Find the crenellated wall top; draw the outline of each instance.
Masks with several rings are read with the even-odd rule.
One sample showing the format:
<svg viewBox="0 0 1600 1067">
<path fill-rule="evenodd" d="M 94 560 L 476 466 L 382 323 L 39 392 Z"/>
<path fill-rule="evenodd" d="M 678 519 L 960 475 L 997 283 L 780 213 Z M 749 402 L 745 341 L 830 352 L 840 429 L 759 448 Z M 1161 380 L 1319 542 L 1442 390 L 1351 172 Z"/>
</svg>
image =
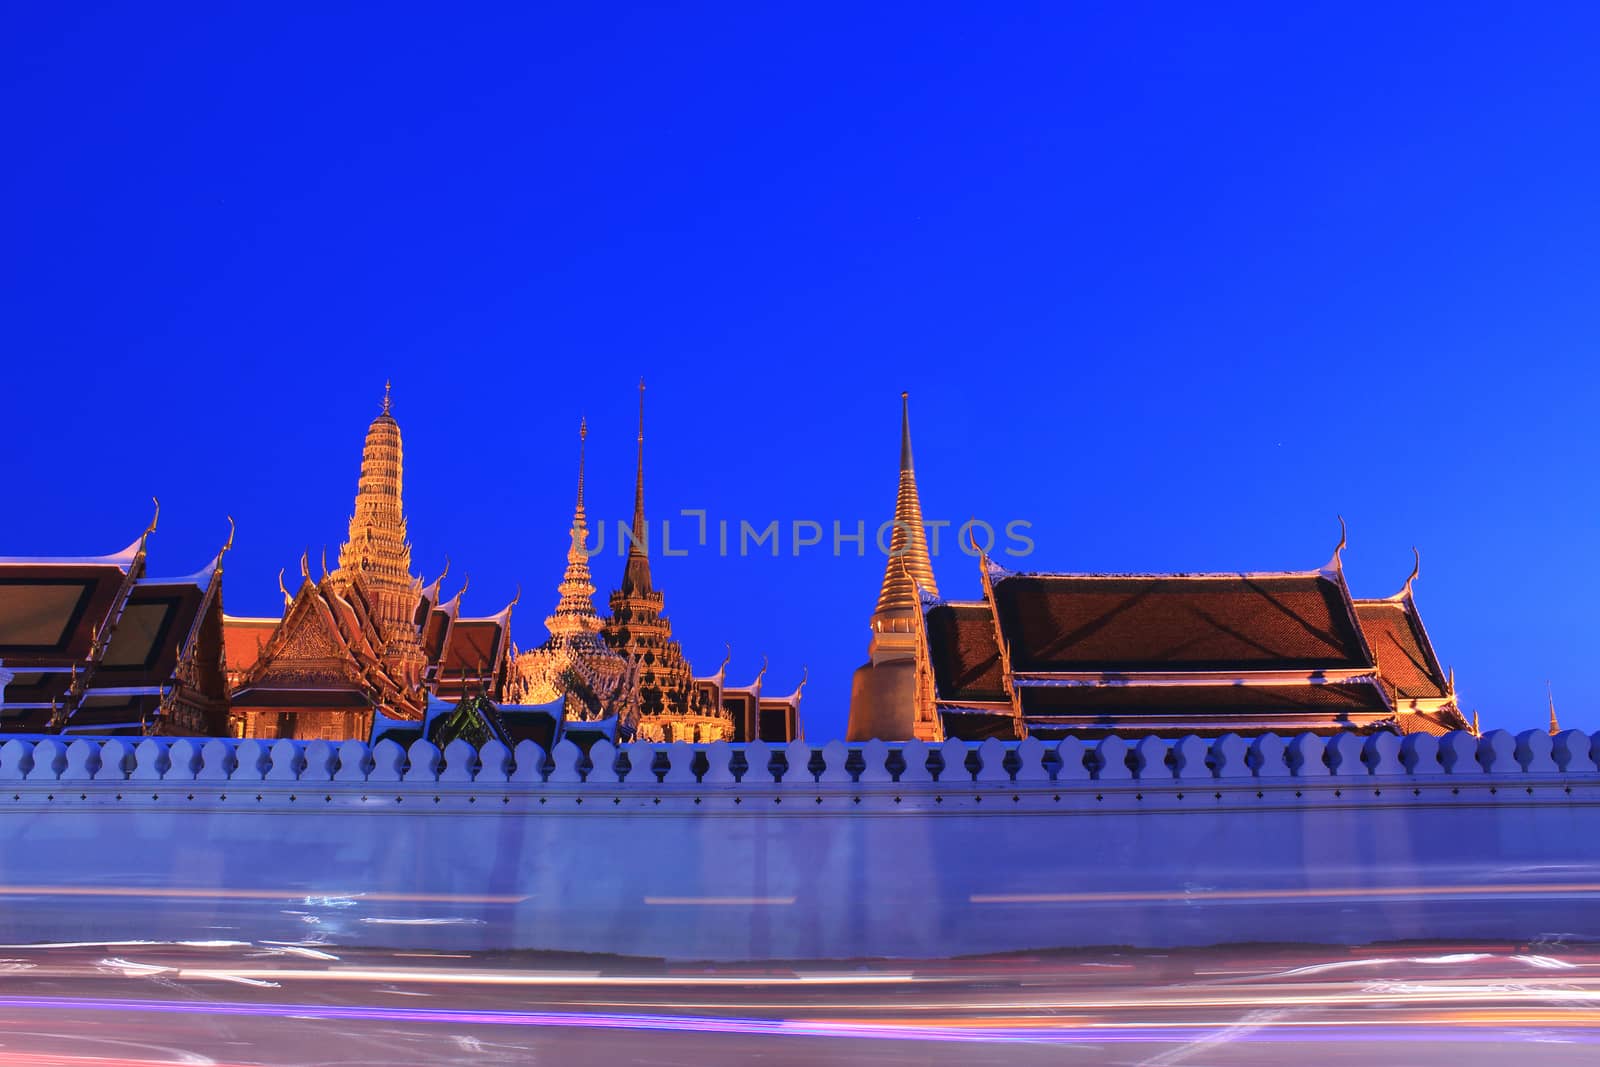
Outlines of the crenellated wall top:
<svg viewBox="0 0 1600 1067">
<path fill-rule="evenodd" d="M 1600 734 L 1531 730 L 1515 735 L 1502 731 L 1429 735 L 1314 735 L 1161 739 L 1108 737 L 1090 745 L 1071 738 L 1058 742 L 946 742 L 787 744 L 595 743 L 587 755 L 569 740 L 549 751 L 524 740 L 514 750 L 494 741 L 479 750 L 458 739 L 442 750 L 423 740 L 403 749 L 398 743 L 143 738 L 77 739 L 58 736 L 14 736 L 0 743 L 0 781 L 21 789 L 70 783 L 85 790 L 145 783 L 278 787 L 385 791 L 488 787 L 506 793 L 541 791 L 687 793 L 797 790 L 814 794 L 948 792 L 955 789 L 1102 793 L 1113 790 L 1242 788 L 1374 785 L 1410 780 L 1444 783 L 1585 779 L 1600 785 Z"/>
</svg>

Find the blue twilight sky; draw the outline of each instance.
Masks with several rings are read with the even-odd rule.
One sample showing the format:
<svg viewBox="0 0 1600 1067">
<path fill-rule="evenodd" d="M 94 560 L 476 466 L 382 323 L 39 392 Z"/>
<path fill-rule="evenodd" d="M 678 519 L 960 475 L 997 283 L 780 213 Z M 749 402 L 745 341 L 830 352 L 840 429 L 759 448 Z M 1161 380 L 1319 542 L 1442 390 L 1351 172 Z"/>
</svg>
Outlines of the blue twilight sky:
<svg viewBox="0 0 1600 1067">
<path fill-rule="evenodd" d="M 126 545 L 163 500 L 152 566 L 167 573 L 197 570 L 239 520 L 225 603 L 237 615 L 276 610 L 278 570 L 343 539 L 365 430 L 391 377 L 406 449 L 406 501 L 418 572 L 471 575 L 468 610 L 497 611 L 522 586 L 516 638 L 538 644 L 563 563 L 580 414 L 588 415 L 590 512 L 613 523 L 631 510 L 636 379 L 649 379 L 647 501 L 656 519 L 698 507 L 735 525 L 733 556 L 709 547 L 654 563 L 678 637 L 702 674 L 733 644 L 732 677 L 743 682 L 770 656 L 769 686 L 786 692 L 810 666 L 804 713 L 811 738 L 839 734 L 883 558 L 791 547 L 792 521 L 877 525 L 894 505 L 900 390 L 910 389 L 922 503 L 930 520 L 1031 521 L 1032 568 L 1085 571 L 1296 569 L 1322 564 L 1348 519 L 1347 576 L 1357 596 L 1392 593 L 1423 549 L 1418 597 L 1436 644 L 1487 727 L 1542 725 L 1547 678 L 1567 724 L 1600 727 L 1600 682 L 1594 670 L 1600 312 L 1600 25 L 1590 5 L 1260 5 L 925 5 L 375 6 L 362 11 L 223 5 L 9 5 L 1 23 L 0 336 L 5 386 L 0 553 L 99 553 Z M 976 567 L 947 543 L 934 565 L 946 596 L 976 595 Z M 784 523 L 782 556 L 736 554 L 739 521 Z M 612 538 L 595 563 L 602 601 L 621 573 Z"/>
</svg>

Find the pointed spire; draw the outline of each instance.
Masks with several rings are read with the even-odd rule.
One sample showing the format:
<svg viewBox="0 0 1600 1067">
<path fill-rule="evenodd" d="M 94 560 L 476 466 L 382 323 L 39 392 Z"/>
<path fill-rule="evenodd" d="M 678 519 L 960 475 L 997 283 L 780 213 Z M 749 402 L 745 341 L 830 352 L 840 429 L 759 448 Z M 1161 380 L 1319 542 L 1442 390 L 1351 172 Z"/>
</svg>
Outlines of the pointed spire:
<svg viewBox="0 0 1600 1067">
<path fill-rule="evenodd" d="M 902 391 L 902 430 L 901 439 L 900 470 L 902 474 L 913 471 L 912 447 L 909 426 L 909 391 Z"/>
<path fill-rule="evenodd" d="M 645 384 L 642 377 L 639 384 L 639 413 L 635 503 L 630 546 L 622 584 L 622 591 L 635 594 L 644 594 L 652 591 L 648 554 L 648 532 L 644 509 L 643 447 L 644 443 L 644 396 Z"/>
<path fill-rule="evenodd" d="M 583 515 L 584 505 L 585 470 L 586 438 L 587 434 L 586 417 L 580 416 L 580 444 L 579 469 L 576 510 L 578 515 Z"/>
<path fill-rule="evenodd" d="M 1549 681 L 1547 679 L 1547 692 L 1549 704 L 1549 733 L 1553 736 L 1560 732 L 1560 727 L 1553 698 L 1553 690 Z"/>
<path fill-rule="evenodd" d="M 1478 712 L 1474 710 L 1472 715 L 1471 732 L 1474 736 L 1481 736 L 1481 731 Z"/>
<path fill-rule="evenodd" d="M 890 558 L 886 567 L 875 614 L 907 609 L 920 610 L 919 589 L 937 598 L 938 590 L 929 555 L 913 464 L 909 420 L 909 393 L 903 391 L 900 467 L 893 531 L 890 541 Z"/>
<path fill-rule="evenodd" d="M 386 416 L 390 415 L 391 409 L 391 382 L 386 379 L 385 386 L 385 391 L 382 410 L 382 414 Z"/>
<path fill-rule="evenodd" d="M 644 401 L 645 383 L 641 377 L 639 385 L 638 443 L 636 469 L 636 491 L 633 521 L 634 543 L 631 551 L 645 554 L 645 536 L 643 465 L 644 423 Z"/>
<path fill-rule="evenodd" d="M 545 620 L 550 634 L 571 636 L 598 632 L 601 624 L 593 605 L 594 588 L 588 560 L 586 513 L 584 501 L 585 455 L 587 430 L 586 419 L 580 419 L 580 442 L 577 498 L 570 532 L 571 536 L 564 575 L 558 589 L 558 603 L 554 613 Z"/>
</svg>

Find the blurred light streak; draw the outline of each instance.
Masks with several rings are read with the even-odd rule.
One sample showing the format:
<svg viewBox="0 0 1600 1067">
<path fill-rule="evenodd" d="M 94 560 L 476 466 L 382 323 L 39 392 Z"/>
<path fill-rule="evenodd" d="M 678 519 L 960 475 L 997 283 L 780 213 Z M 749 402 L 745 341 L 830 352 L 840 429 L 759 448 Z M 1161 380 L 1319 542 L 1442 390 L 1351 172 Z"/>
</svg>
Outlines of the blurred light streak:
<svg viewBox="0 0 1600 1067">
<path fill-rule="evenodd" d="M 0 944 L 0 948 L 31 950 L 38 949 L 110 948 L 117 947 L 168 947 L 223 948 L 253 947 L 254 942 L 227 940 L 203 941 L 115 940 L 105 941 L 52 942 Z"/>
<path fill-rule="evenodd" d="M 259 944 L 274 954 L 287 954 L 299 956 L 305 958 L 332 961 L 336 961 L 340 958 L 336 955 L 302 945 L 290 943 L 271 941 L 264 941 Z"/>
<path fill-rule="evenodd" d="M 123 1057 L 93 1056 L 74 1056 L 61 1054 L 8 1051 L 5 1060 L 6 1067 L 200 1067 L 247 1067 L 247 1065 L 230 1062 L 226 1063 L 209 1058 L 201 1059 L 138 1059 Z"/>
<path fill-rule="evenodd" d="M 322 982 L 333 981 L 402 984 L 571 986 L 634 987 L 735 986 L 876 985 L 931 981 L 905 973 L 829 973 L 823 972 L 777 976 L 709 975 L 607 975 L 595 970 L 589 972 L 471 971 L 412 968 L 351 968 L 331 967 L 327 969 L 281 968 L 228 968 L 229 975 L 282 982 L 297 980 Z M 180 979 L 203 978 L 221 972 L 208 968 L 187 968 L 180 964 L 161 969 Z"/>
<path fill-rule="evenodd" d="M 185 888 L 123 886 L 0 886 L 0 897 L 139 897 L 185 899 L 233 899 L 338 903 L 344 906 L 361 902 L 402 903 L 517 904 L 530 899 L 528 895 L 365 892 L 352 894 L 264 889 Z"/>
<path fill-rule="evenodd" d="M 1600 894 L 1600 883 L 1565 883 L 1540 885 L 1510 884 L 1473 886 L 1345 887 L 1265 890 L 1222 890 L 971 894 L 968 902 L 975 904 L 1105 903 L 1161 902 L 1207 900 L 1272 901 L 1276 900 L 1462 896 L 1493 896 L 1543 894 Z"/>
<path fill-rule="evenodd" d="M 1337 970 L 1407 963 L 1430 964 L 1440 965 L 1473 962 L 1494 958 L 1488 953 L 1458 953 L 1439 956 L 1421 957 L 1369 957 L 1303 966 L 1259 976 L 1265 979 L 1294 977 L 1325 973 Z"/>
<path fill-rule="evenodd" d="M 645 904 L 660 906 L 692 906 L 696 905 L 715 906 L 786 906 L 793 905 L 797 899 L 793 896 L 783 897 L 667 897 L 647 896 L 643 898 Z"/>
<path fill-rule="evenodd" d="M 105 1012 L 214 1016 L 293 1018 L 306 1020 L 414 1022 L 448 1025 L 487 1025 L 609 1030 L 631 1030 L 1007 1044 L 1153 1043 L 1194 1042 L 1237 1028 L 1236 1019 L 1216 1022 L 1122 1023 L 1017 1028 L 993 1030 L 967 1025 L 879 1024 L 808 1019 L 764 1019 L 744 1017 L 678 1017 L 658 1015 L 490 1011 L 327 1005 L 35 997 L 0 997 L 0 1007 L 21 1011 Z M 1369 1043 L 1405 1041 L 1480 1041 L 1497 1036 L 1453 1025 L 1429 1028 L 1376 1018 L 1371 1020 L 1278 1022 L 1263 1020 L 1242 1039 L 1248 1041 L 1291 1042 L 1341 1040 Z M 1600 1044 L 1600 1033 L 1566 1016 L 1565 1023 L 1555 1023 L 1565 1039 L 1577 1043 Z"/>
<path fill-rule="evenodd" d="M 1566 970 L 1579 969 L 1581 965 L 1550 957 L 1539 955 L 1515 955 L 1510 958 L 1541 969 L 1560 970 Z"/>
</svg>

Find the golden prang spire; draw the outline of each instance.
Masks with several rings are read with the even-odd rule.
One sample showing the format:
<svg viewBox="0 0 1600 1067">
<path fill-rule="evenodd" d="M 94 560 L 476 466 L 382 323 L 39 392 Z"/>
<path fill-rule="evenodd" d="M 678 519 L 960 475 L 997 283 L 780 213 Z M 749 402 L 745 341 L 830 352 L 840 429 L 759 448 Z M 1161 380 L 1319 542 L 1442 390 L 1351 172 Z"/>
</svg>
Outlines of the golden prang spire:
<svg viewBox="0 0 1600 1067">
<path fill-rule="evenodd" d="M 567 567 L 559 587 L 559 601 L 554 613 L 545 620 L 547 628 L 553 636 L 574 636 L 597 633 L 602 626 L 593 606 L 594 587 L 588 561 L 586 516 L 584 499 L 586 420 L 581 420 L 577 497 L 571 530 L 571 540 L 567 556 Z"/>
<path fill-rule="evenodd" d="M 889 558 L 874 615 L 875 627 L 880 616 L 920 610 L 919 589 L 933 596 L 939 595 L 929 555 L 914 470 L 909 422 L 909 393 L 902 392 L 902 427 L 899 481 Z"/>
<path fill-rule="evenodd" d="M 340 547 L 337 577 L 345 582 L 360 577 L 372 600 L 385 635 L 414 634 L 415 580 L 410 573 L 411 553 L 403 507 L 403 453 L 400 428 L 391 414 L 390 388 L 386 382 L 382 412 L 371 422 L 365 439 L 354 511 L 349 521 L 348 540 Z"/>
</svg>

